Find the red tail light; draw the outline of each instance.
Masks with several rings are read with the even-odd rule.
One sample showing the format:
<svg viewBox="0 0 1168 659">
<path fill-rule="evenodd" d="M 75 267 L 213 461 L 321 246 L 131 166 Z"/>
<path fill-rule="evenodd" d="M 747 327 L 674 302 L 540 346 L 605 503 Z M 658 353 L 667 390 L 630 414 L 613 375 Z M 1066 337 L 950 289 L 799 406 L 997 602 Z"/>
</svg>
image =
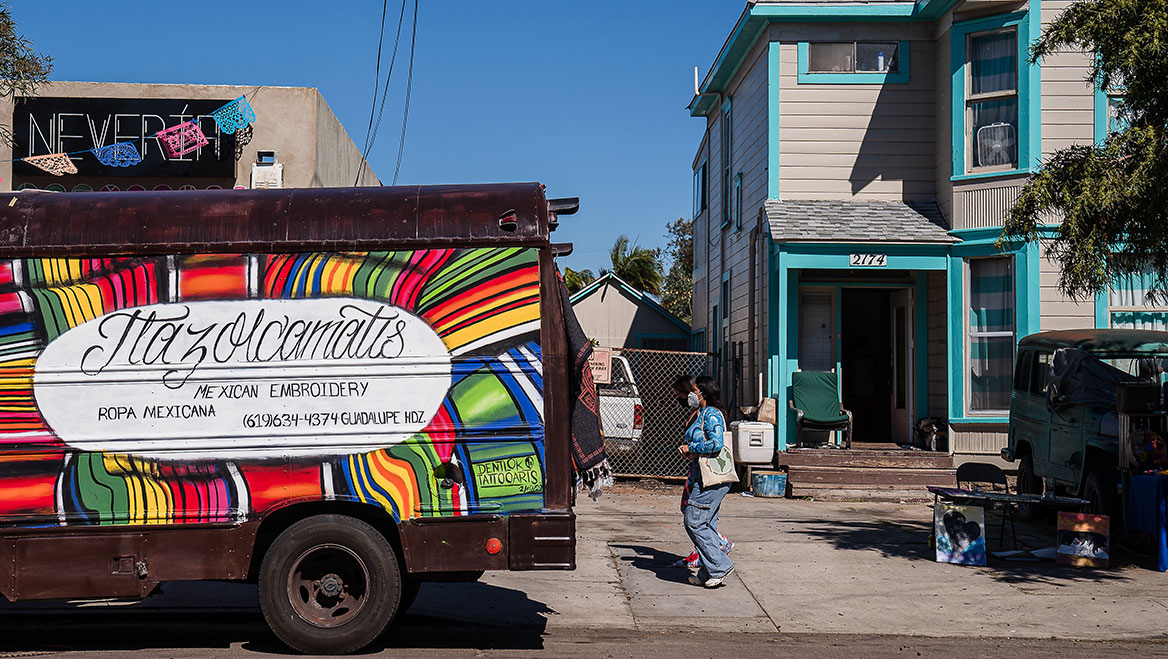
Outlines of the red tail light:
<svg viewBox="0 0 1168 659">
<path fill-rule="evenodd" d="M 643 429 L 643 409 L 641 404 L 634 404 L 634 408 L 633 429 Z"/>
</svg>

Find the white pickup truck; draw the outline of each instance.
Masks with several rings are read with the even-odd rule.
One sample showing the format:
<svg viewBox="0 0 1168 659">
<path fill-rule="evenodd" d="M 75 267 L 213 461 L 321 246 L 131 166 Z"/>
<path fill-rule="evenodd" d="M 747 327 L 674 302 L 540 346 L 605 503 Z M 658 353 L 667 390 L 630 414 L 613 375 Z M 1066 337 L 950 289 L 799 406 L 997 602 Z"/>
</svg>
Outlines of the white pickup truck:
<svg viewBox="0 0 1168 659">
<path fill-rule="evenodd" d="M 643 405 L 627 359 L 620 356 L 613 356 L 611 362 L 611 383 L 597 385 L 602 433 L 606 441 L 606 450 L 613 452 L 627 452 L 633 450 L 641 438 L 643 427 Z"/>
</svg>

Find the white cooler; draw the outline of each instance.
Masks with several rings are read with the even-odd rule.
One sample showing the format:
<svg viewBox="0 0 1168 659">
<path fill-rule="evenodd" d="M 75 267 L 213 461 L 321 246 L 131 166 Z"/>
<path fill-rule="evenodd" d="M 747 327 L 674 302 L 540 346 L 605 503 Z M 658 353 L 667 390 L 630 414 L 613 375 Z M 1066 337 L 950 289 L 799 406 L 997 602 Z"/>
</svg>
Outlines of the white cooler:
<svg viewBox="0 0 1168 659">
<path fill-rule="evenodd" d="M 759 422 L 737 421 L 730 424 L 733 437 L 733 452 L 735 462 L 742 464 L 759 465 L 770 465 L 774 457 L 775 447 L 774 427 L 771 423 Z"/>
</svg>

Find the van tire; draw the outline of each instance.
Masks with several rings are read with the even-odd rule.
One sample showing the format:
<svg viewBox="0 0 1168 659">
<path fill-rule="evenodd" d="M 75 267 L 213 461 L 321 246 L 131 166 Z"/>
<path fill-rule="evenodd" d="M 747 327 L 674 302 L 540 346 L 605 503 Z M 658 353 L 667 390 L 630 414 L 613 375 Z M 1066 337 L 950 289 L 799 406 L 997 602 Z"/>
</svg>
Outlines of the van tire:
<svg viewBox="0 0 1168 659">
<path fill-rule="evenodd" d="M 1023 494 L 1043 494 L 1043 481 L 1035 475 L 1032 457 L 1029 453 L 1021 457 L 1017 471 L 1016 492 Z M 1019 519 L 1029 522 L 1037 520 L 1041 515 L 1041 508 L 1035 505 L 1027 504 L 1018 504 L 1017 515 Z"/>
<path fill-rule="evenodd" d="M 1119 498 L 1117 490 L 1117 479 L 1110 470 L 1097 468 L 1089 472 L 1084 483 L 1084 493 L 1083 497 L 1091 502 L 1086 511 L 1092 514 L 1110 516 L 1113 529 L 1119 522 L 1118 516 L 1119 510 Z"/>
<path fill-rule="evenodd" d="M 344 654 L 362 649 L 375 640 L 392 620 L 399 606 L 403 588 L 398 562 L 392 547 L 384 535 L 363 521 L 343 515 L 318 515 L 295 522 L 278 536 L 263 558 L 258 579 L 259 600 L 265 620 L 278 638 L 294 650 L 310 654 Z"/>
</svg>

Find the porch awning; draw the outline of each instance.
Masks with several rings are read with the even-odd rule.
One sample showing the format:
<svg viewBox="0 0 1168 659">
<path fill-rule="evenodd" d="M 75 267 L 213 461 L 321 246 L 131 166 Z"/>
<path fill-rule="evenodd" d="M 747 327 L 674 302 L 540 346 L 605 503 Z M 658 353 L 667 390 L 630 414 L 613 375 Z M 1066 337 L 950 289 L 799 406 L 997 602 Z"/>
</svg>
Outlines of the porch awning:
<svg viewBox="0 0 1168 659">
<path fill-rule="evenodd" d="M 818 243 L 851 243 L 862 242 L 951 244 L 961 241 L 948 234 L 948 225 L 938 206 L 931 202 L 811 200 L 801 201 L 767 200 L 764 206 L 772 238 L 777 243 L 813 242 Z"/>
</svg>

